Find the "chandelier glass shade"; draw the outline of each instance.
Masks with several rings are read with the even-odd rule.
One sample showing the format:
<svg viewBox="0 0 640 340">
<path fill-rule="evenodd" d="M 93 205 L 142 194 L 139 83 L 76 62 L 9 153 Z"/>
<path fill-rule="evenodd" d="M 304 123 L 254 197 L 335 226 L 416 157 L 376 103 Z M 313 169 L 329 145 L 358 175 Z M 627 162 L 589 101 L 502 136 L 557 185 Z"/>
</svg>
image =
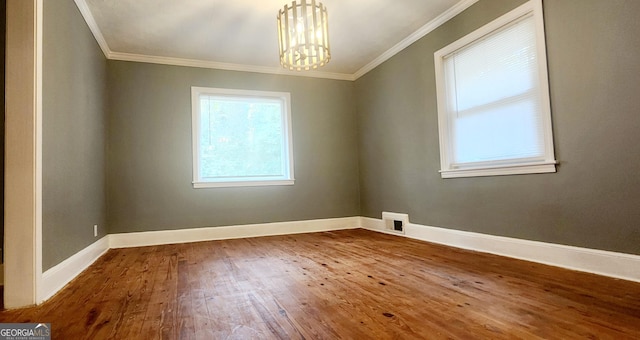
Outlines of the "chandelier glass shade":
<svg viewBox="0 0 640 340">
<path fill-rule="evenodd" d="M 298 71 L 315 69 L 328 63 L 331 57 L 328 33 L 328 17 L 326 7 L 321 3 L 314 0 L 299 0 L 286 5 L 278 13 L 277 20 L 279 40 L 279 45 L 280 63 L 285 68 Z"/>
</svg>

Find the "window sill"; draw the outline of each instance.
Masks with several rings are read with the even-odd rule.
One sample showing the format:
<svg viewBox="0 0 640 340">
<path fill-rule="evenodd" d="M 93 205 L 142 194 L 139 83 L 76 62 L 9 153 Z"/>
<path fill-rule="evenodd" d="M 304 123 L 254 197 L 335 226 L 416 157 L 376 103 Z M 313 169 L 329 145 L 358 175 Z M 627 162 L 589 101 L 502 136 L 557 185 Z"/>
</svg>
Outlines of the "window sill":
<svg viewBox="0 0 640 340">
<path fill-rule="evenodd" d="M 259 181 L 238 181 L 216 182 L 193 182 L 193 186 L 195 189 L 206 188 L 232 187 L 246 187 L 269 186 L 294 185 L 294 180 L 292 179 L 290 180 L 281 180 Z"/>
<path fill-rule="evenodd" d="M 440 171 L 442 178 L 476 177 L 491 176 L 516 175 L 527 174 L 554 173 L 556 172 L 556 162 L 549 162 L 533 164 L 502 166 L 475 168 L 465 168 L 445 170 Z"/>
</svg>

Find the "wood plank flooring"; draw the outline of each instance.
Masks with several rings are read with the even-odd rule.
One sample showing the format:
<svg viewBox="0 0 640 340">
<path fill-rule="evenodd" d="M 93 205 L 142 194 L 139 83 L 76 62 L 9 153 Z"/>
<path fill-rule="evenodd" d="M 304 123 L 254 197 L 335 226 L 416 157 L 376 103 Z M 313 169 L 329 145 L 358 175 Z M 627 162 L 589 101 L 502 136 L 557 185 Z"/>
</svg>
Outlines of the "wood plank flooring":
<svg viewBox="0 0 640 340">
<path fill-rule="evenodd" d="M 54 339 L 420 339 L 640 339 L 640 283 L 619 280 L 511 259 L 452 248 L 364 230 L 330 232 L 110 250 L 53 298 L 38 307 L 0 312 L 0 322 L 51 322 Z"/>
</svg>

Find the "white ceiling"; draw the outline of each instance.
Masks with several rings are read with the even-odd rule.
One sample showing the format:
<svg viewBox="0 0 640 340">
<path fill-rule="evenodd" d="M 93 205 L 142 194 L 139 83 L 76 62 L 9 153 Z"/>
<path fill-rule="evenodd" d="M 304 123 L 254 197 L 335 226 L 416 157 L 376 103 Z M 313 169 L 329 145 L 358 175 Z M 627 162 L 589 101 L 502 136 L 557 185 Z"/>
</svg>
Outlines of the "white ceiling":
<svg viewBox="0 0 640 340">
<path fill-rule="evenodd" d="M 279 66 L 276 21 L 277 11 L 290 1 L 279 0 L 75 0 L 79 8 L 106 56 L 111 59 L 139 61 L 274 73 L 289 73 Z M 331 61 L 316 72 L 296 74 L 339 79 L 355 79 L 368 71 L 477 1 L 470 0 L 322 0 L 328 9 L 329 19 L 329 33 L 332 56 Z"/>
</svg>

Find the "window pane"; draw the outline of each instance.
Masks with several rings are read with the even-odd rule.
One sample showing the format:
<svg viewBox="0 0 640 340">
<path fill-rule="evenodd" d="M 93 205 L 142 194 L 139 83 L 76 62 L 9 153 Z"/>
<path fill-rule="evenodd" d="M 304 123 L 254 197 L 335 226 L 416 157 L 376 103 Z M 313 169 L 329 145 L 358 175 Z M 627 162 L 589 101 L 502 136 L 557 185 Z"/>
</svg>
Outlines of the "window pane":
<svg viewBox="0 0 640 340">
<path fill-rule="evenodd" d="M 489 107 L 483 107 L 476 112 L 467 114 L 455 120 L 453 128 L 454 142 L 454 163 L 478 162 L 520 158 L 538 157 L 544 154 L 543 131 L 539 115 L 537 114 L 536 101 L 525 97 L 523 100 Z"/>
<path fill-rule="evenodd" d="M 453 63 L 453 72 L 450 76 L 455 84 L 456 111 L 463 111 L 476 106 L 482 105 L 523 93 L 538 87 L 535 24 L 532 16 L 523 20 L 476 43 L 457 52 L 448 58 L 448 62 Z"/>
<path fill-rule="evenodd" d="M 544 157 L 544 125 L 539 93 L 535 22 L 531 15 L 447 56 L 444 62 L 445 77 L 448 91 L 447 98 L 450 123 L 452 163 L 457 164 L 537 157 Z"/>
<path fill-rule="evenodd" d="M 200 174 L 202 179 L 213 178 L 266 177 L 283 176 L 285 172 L 285 161 L 283 108 L 280 100 L 223 97 L 204 95 L 200 95 L 201 116 L 200 123 Z"/>
<path fill-rule="evenodd" d="M 442 178 L 512 175 L 556 172 L 552 133 L 546 59 L 542 0 L 530 0 L 434 53 L 436 76 L 441 169 Z"/>
</svg>

